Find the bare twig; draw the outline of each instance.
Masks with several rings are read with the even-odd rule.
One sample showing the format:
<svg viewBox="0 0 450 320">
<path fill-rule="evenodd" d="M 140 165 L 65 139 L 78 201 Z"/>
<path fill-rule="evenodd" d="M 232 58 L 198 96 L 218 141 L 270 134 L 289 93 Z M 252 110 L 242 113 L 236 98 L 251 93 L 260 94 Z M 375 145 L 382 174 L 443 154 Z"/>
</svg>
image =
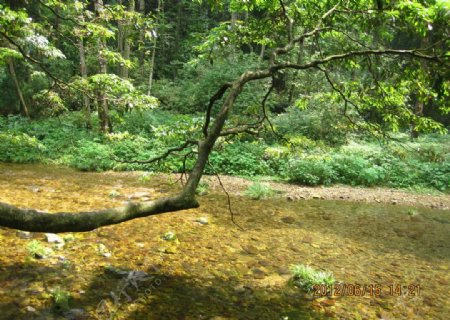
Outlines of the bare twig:
<svg viewBox="0 0 450 320">
<path fill-rule="evenodd" d="M 210 166 L 218 180 L 219 183 L 225 194 L 226 194 L 229 211 L 231 216 L 231 220 L 233 224 L 237 226 L 239 229 L 243 230 L 245 229 L 241 226 L 235 221 L 234 216 L 235 215 L 232 209 L 231 202 L 231 198 L 228 192 L 222 182 L 219 175 L 208 159 L 208 165 Z"/>
<path fill-rule="evenodd" d="M 122 163 L 131 163 L 144 164 L 148 164 L 156 162 L 166 158 L 170 155 L 178 151 L 181 151 L 192 145 L 198 144 L 198 141 L 194 140 L 186 140 L 182 145 L 175 147 L 169 148 L 163 153 L 148 160 L 122 160 L 115 157 L 114 156 L 114 161 Z"/>
<path fill-rule="evenodd" d="M 74 24 L 79 26 L 83 26 L 83 24 L 81 24 L 77 21 L 69 17 L 63 16 L 58 13 L 55 9 L 41 1 L 42 0 L 37 0 L 38 3 L 46 8 L 52 12 L 57 18 L 74 23 Z"/>
</svg>

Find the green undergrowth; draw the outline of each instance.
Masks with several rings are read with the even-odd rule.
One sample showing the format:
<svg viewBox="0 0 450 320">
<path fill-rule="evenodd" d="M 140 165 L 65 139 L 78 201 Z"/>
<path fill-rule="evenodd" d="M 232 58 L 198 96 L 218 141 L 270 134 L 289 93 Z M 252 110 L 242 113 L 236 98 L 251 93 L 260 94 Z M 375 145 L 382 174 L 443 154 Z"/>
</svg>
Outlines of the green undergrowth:
<svg viewBox="0 0 450 320">
<path fill-rule="evenodd" d="M 332 146 L 320 140 L 313 140 L 305 136 L 291 136 L 288 143 L 264 142 L 272 140 L 242 135 L 233 139 L 220 139 L 210 158 L 210 164 L 206 169 L 206 174 L 223 174 L 253 178 L 263 176 L 278 181 L 282 180 L 309 186 L 340 184 L 359 186 L 382 186 L 423 191 L 449 192 L 450 170 L 450 139 L 448 135 L 428 135 L 411 142 L 406 134 L 397 137 L 400 142 L 382 143 L 352 136 L 345 144 Z M 143 170 L 153 172 L 181 172 L 184 168 L 189 169 L 194 163 L 193 156 L 187 157 L 183 165 L 183 157 L 171 156 L 164 161 L 150 164 L 139 163 L 163 153 L 166 148 L 180 145 L 180 141 L 199 137 L 203 116 L 177 115 L 165 111 L 154 110 L 143 112 L 135 112 L 123 115 L 117 123 L 114 134 L 104 134 L 94 130 L 86 130 L 82 113 L 74 112 L 59 117 L 32 121 L 19 117 L 0 117 L 0 162 L 29 163 L 35 162 L 65 165 L 84 171 L 98 171 L 111 170 L 122 171 Z M 258 194 L 265 193 L 256 186 L 248 192 Z M 95 129 L 97 118 L 93 117 Z"/>
</svg>

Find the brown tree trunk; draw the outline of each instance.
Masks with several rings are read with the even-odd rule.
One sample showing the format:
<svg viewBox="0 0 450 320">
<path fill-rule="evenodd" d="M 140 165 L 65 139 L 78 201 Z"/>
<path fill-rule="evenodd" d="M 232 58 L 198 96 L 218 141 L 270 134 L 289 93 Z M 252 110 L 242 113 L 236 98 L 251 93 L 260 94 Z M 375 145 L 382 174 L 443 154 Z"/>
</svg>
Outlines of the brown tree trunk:
<svg viewBox="0 0 450 320">
<path fill-rule="evenodd" d="M 265 48 L 266 47 L 264 43 L 262 46 L 261 44 L 261 48 L 259 56 L 259 60 L 262 61 L 264 57 L 265 49 Z"/>
<path fill-rule="evenodd" d="M 84 42 L 84 39 L 81 35 L 78 40 L 78 45 L 80 64 L 80 72 L 81 76 L 85 81 L 87 78 L 87 67 L 86 62 Z M 86 128 L 90 129 L 92 128 L 91 115 L 91 110 L 89 97 L 85 94 L 83 94 L 83 109 L 85 113 L 86 119 Z M 84 17 L 82 13 L 81 13 L 78 18 L 82 24 L 84 21 Z"/>
<path fill-rule="evenodd" d="M 297 69 L 294 73 L 292 83 L 289 91 L 288 98 L 288 104 L 291 104 L 293 101 L 295 90 L 295 83 L 298 77 L 299 72 Z M 297 64 L 300 64 L 302 60 L 303 50 L 303 43 L 300 43 L 297 55 Z"/>
<path fill-rule="evenodd" d="M 151 95 L 152 86 L 154 73 L 154 67 L 156 54 L 157 38 L 159 35 L 158 33 L 157 35 L 154 39 L 153 44 L 152 57 L 151 55 L 150 68 L 148 84 L 148 95 Z M 163 8 L 163 0 L 158 0 L 157 17 L 157 23 L 161 22 L 160 21 L 160 15 Z"/>
<path fill-rule="evenodd" d="M 12 79 L 15 85 L 16 91 L 20 101 L 22 108 L 21 107 L 22 112 L 26 117 L 30 118 L 29 112 L 20 87 L 15 70 L 14 63 L 12 58 L 8 58 L 10 59 L 7 59 L 8 68 Z"/>
<path fill-rule="evenodd" d="M 414 114 L 416 117 L 420 117 L 423 115 L 424 105 L 423 97 L 422 97 L 419 92 L 416 96 L 416 100 L 414 106 Z M 416 127 L 417 123 L 414 119 L 412 122 L 411 120 L 411 127 L 410 138 L 415 139 L 419 137 L 419 132 Z M 428 46 L 429 42 L 429 35 L 428 35 L 422 39 L 421 43 L 421 47 L 424 48 Z M 420 66 L 423 72 L 427 74 L 427 66 L 426 62 L 422 60 L 421 62 L 420 60 Z"/>
<path fill-rule="evenodd" d="M 418 96 L 414 105 L 414 114 L 419 117 L 422 116 L 423 112 L 424 105 L 423 100 L 422 102 Z M 411 124 L 411 138 L 414 139 L 418 138 L 419 137 L 419 133 L 417 129 L 416 128 L 416 122 L 413 120 Z"/>
<path fill-rule="evenodd" d="M 121 57 L 123 57 L 124 47 L 124 36 L 125 30 L 124 32 L 125 26 L 124 28 L 124 23 L 123 19 L 119 18 L 118 23 L 117 43 L 117 50 Z M 119 63 L 118 70 L 118 74 L 121 78 L 122 77 L 123 71 L 123 66 L 120 64 Z M 121 5 L 122 5 L 122 0 L 119 0 L 118 4 Z"/>
<path fill-rule="evenodd" d="M 143 79 L 145 76 L 144 59 L 145 61 L 145 39 L 144 32 L 145 32 L 144 28 L 142 28 L 139 33 L 139 61 L 140 74 Z M 139 0 L 139 11 L 143 18 L 145 15 L 145 0 Z"/>
<path fill-rule="evenodd" d="M 104 132 L 112 132 L 112 125 L 110 120 L 108 106 L 108 102 L 104 93 L 105 92 L 100 92 L 97 97 L 97 103 L 99 119 L 100 119 L 101 129 Z M 104 56 L 104 52 L 106 49 L 106 43 L 104 39 L 98 39 L 99 52 L 99 56 L 100 74 L 107 74 L 107 62 Z M 95 8 L 98 15 L 103 9 L 103 0 L 96 0 L 95 4 Z"/>
<path fill-rule="evenodd" d="M 131 44 L 130 36 L 131 30 L 131 22 L 127 21 L 123 29 L 123 49 L 122 56 L 125 60 L 129 60 L 130 58 Z M 124 79 L 128 79 L 129 75 L 129 69 L 126 64 L 122 65 L 121 66 L 121 72 L 120 76 Z M 133 0 L 129 0 L 128 11 L 132 13 L 133 12 L 135 11 L 135 1 Z"/>
</svg>

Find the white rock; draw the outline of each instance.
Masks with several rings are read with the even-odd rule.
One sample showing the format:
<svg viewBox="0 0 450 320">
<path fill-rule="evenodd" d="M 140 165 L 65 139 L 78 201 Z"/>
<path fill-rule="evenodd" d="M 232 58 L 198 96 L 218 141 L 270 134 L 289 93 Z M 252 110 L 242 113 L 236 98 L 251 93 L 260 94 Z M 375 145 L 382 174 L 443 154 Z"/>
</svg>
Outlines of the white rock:
<svg viewBox="0 0 450 320">
<path fill-rule="evenodd" d="M 206 217 L 201 217 L 197 219 L 196 222 L 201 223 L 199 224 L 205 225 L 209 224 L 208 218 Z"/>
<path fill-rule="evenodd" d="M 55 234 L 51 233 L 47 233 L 45 234 L 48 243 L 55 243 L 64 244 L 64 240 L 59 236 Z"/>
<path fill-rule="evenodd" d="M 36 309 L 35 308 L 31 306 L 27 306 L 25 309 L 27 310 L 25 311 L 32 312 L 36 312 Z"/>
</svg>

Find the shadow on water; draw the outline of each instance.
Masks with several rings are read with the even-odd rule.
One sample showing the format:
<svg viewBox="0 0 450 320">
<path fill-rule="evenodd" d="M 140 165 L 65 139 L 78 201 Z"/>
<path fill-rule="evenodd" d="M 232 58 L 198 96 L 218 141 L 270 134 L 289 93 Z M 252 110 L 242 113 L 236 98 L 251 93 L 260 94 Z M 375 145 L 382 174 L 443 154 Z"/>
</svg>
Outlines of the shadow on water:
<svg viewBox="0 0 450 320">
<path fill-rule="evenodd" d="M 238 293 L 235 288 L 240 284 L 240 279 L 222 279 L 218 277 L 206 279 L 200 279 L 196 277 L 166 275 L 162 273 L 155 273 L 153 269 L 148 271 L 149 280 L 139 285 L 139 291 L 131 285 L 127 287 L 126 291 L 130 299 L 125 295 L 120 295 L 121 280 L 116 282 L 116 286 L 109 288 L 116 298 L 120 296 L 119 300 L 114 301 L 110 296 L 103 296 L 97 305 L 95 312 L 99 319 L 106 319 L 115 314 L 118 319 L 248 319 L 281 319 L 284 315 L 291 319 L 331 319 L 322 313 L 316 312 L 296 288 L 287 287 L 274 290 L 254 289 L 243 287 Z M 95 279 L 89 286 L 94 291 L 101 287 L 105 293 L 104 278 L 106 274 Z M 91 300 L 82 300 L 73 302 L 82 307 L 93 302 Z"/>
<path fill-rule="evenodd" d="M 60 268 L 36 266 L 28 264 L 14 264 L 6 266 L 1 266 L 0 269 L 13 290 L 26 290 L 21 299 L 13 299 L 0 302 L 0 319 L 33 320 L 43 320 L 68 319 L 72 320 L 91 319 L 148 319 L 162 320 L 183 319 L 281 319 L 286 316 L 290 319 L 332 319 L 322 312 L 316 312 L 309 302 L 297 289 L 287 285 L 277 290 L 252 289 L 244 286 L 238 293 L 235 288 L 240 284 L 239 279 L 222 279 L 218 278 L 200 279 L 196 277 L 167 275 L 152 267 L 146 274 L 146 280 L 135 282 L 136 288 L 132 282 L 126 282 L 127 276 L 118 276 L 99 268 L 98 273 L 91 281 L 81 295 L 77 295 L 69 300 L 70 311 L 58 310 L 49 300 L 41 309 L 36 308 L 31 312 L 24 306 L 33 304 L 34 296 L 37 297 L 55 285 L 66 287 L 71 287 L 77 282 L 76 278 L 65 277 Z M 28 283 L 37 279 L 45 280 L 46 287 L 38 291 L 28 288 Z"/>
</svg>

